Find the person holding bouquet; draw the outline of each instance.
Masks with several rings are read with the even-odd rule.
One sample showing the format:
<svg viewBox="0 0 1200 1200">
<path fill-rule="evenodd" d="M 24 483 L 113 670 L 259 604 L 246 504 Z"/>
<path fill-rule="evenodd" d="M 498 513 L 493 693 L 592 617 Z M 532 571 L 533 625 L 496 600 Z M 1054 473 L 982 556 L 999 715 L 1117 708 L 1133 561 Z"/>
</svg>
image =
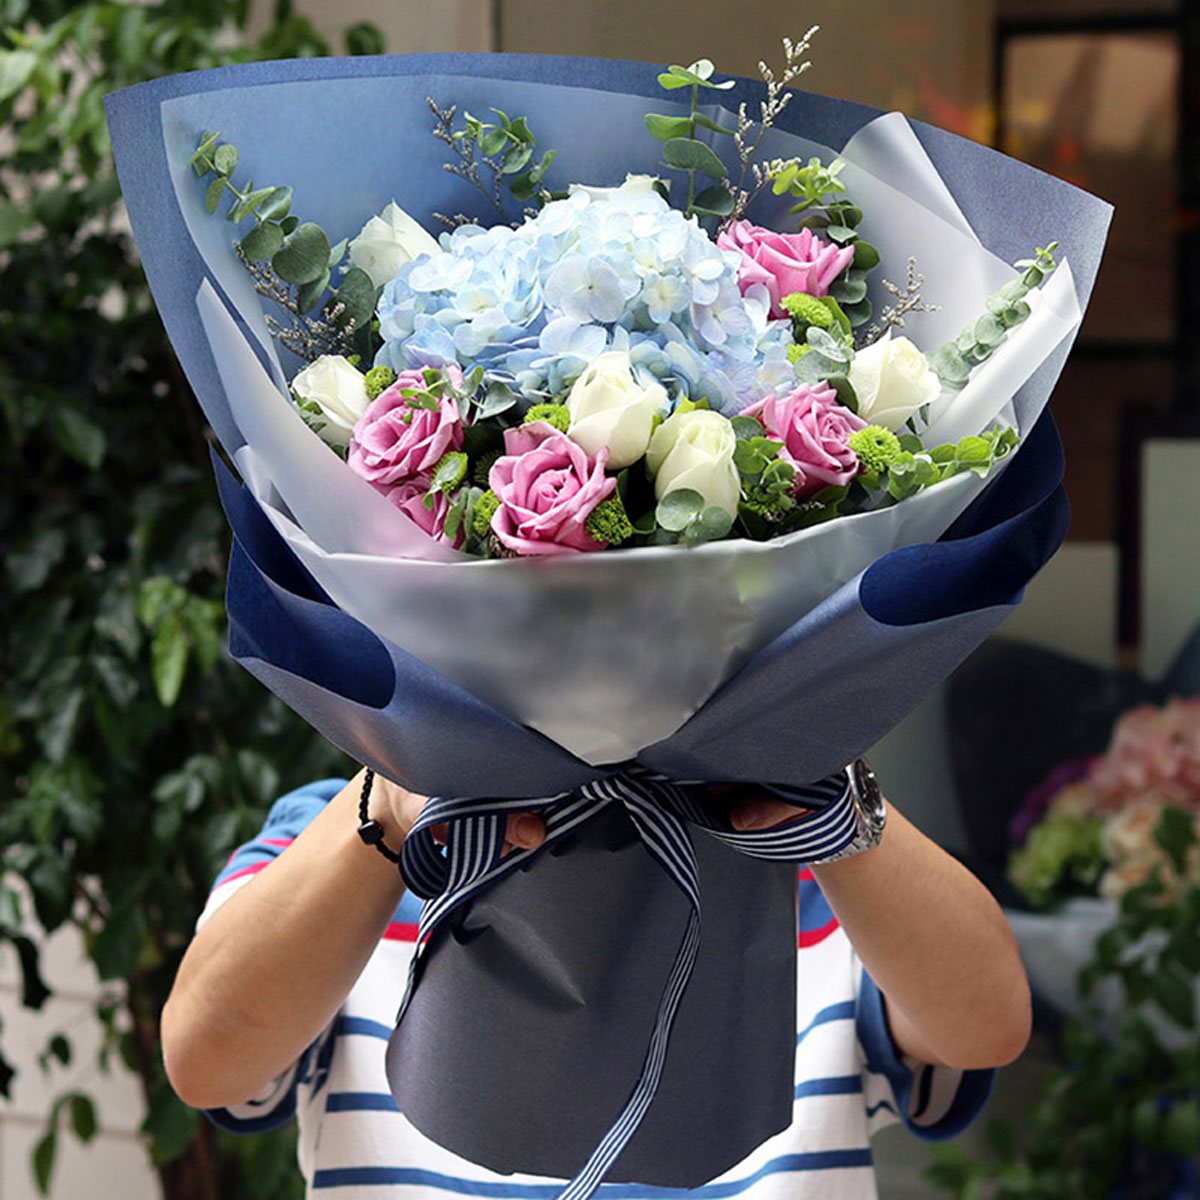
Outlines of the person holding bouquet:
<svg viewBox="0 0 1200 1200">
<path fill-rule="evenodd" d="M 388 1037 L 413 946 L 417 905 L 395 868 L 359 839 L 361 776 L 352 782 L 328 781 L 302 788 L 277 802 L 260 837 L 239 850 L 218 880 L 162 1017 L 163 1049 L 168 1075 L 181 1097 L 227 1128 L 253 1133 L 299 1115 L 301 1164 L 312 1194 L 338 1197 L 472 1195 L 532 1200 L 553 1194 L 545 1178 L 494 1175 L 425 1140 L 400 1114 L 388 1091 L 378 1039 Z M 995 1069 L 1021 1054 L 1031 1028 L 1028 985 L 1011 932 L 996 902 L 969 872 L 892 808 L 882 829 L 860 823 L 859 853 L 800 871 L 800 975 L 794 1123 L 713 1184 L 713 1195 L 860 1197 L 875 1194 L 868 1134 L 900 1118 L 922 1137 L 949 1137 L 965 1126 L 986 1102 Z M 715 792 L 735 830 L 754 830 L 806 819 L 802 811 L 764 792 L 743 787 Z M 379 778 L 370 792 L 370 815 L 387 845 L 398 847 L 420 814 L 425 799 Z M 507 840 L 515 848 L 537 848 L 546 832 L 536 812 L 508 817 Z M 621 1184 L 625 1197 L 662 1191 Z"/>
</svg>

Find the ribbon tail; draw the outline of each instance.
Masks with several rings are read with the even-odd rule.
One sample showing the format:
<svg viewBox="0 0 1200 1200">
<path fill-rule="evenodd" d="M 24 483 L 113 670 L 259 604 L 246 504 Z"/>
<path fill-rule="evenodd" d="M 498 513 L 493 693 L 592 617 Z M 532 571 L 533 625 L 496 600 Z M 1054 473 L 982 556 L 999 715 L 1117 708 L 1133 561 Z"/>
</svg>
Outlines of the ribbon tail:
<svg viewBox="0 0 1200 1200">
<path fill-rule="evenodd" d="M 662 1073 L 674 1020 L 694 967 L 700 943 L 700 922 L 698 912 L 692 908 L 666 987 L 662 996 L 640 1076 L 625 1105 L 605 1136 L 592 1153 L 587 1162 L 559 1195 L 558 1200 L 587 1200 L 603 1180 L 637 1130 L 656 1093 Z"/>
</svg>

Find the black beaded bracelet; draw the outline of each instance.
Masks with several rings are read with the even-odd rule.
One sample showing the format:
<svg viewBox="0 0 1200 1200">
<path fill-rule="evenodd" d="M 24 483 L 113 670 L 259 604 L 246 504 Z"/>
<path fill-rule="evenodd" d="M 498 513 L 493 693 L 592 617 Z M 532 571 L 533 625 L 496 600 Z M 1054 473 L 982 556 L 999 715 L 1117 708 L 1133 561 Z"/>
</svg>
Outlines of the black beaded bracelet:
<svg viewBox="0 0 1200 1200">
<path fill-rule="evenodd" d="M 359 814 L 360 824 L 357 831 L 360 838 L 365 844 L 373 846 L 388 860 L 397 865 L 400 861 L 400 856 L 389 848 L 383 841 L 384 831 L 382 826 L 368 815 L 368 802 L 375 774 L 371 768 L 366 768 L 359 806 Z"/>
</svg>

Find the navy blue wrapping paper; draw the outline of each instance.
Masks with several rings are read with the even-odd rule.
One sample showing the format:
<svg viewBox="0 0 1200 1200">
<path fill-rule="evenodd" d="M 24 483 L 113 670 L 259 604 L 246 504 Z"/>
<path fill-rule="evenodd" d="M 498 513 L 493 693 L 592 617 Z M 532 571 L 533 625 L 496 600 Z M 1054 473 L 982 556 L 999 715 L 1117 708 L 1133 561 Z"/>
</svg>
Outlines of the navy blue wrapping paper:
<svg viewBox="0 0 1200 1200">
<path fill-rule="evenodd" d="M 363 142 L 348 126 L 387 127 L 388 113 L 429 94 L 481 112 L 491 105 L 529 116 L 542 145 L 572 145 L 572 178 L 602 184 L 657 167 L 658 147 L 640 127 L 645 110 L 671 111 L 646 64 L 519 55 L 419 55 L 254 64 L 156 81 L 106 98 L 119 173 L 145 269 L 172 343 L 219 440 L 231 456 L 243 445 L 196 304 L 200 284 L 210 283 L 269 365 L 246 305 L 249 284 L 229 250 L 230 225 L 196 218 L 197 200 L 180 191 L 179 172 L 201 128 L 222 130 L 261 183 L 294 183 L 305 170 L 307 210 L 337 240 L 393 198 L 411 213 L 477 211 L 477 195 L 442 170 L 442 148 L 423 126 Z M 573 1174 L 628 1091 L 674 942 L 681 904 L 607 809 L 572 841 L 463 907 L 438 939 L 392 1051 L 401 1105 L 414 1124 L 449 1148 L 499 1170 L 561 1176 Z M 1012 404 L 1027 433 L 1020 451 L 942 540 L 891 552 L 854 577 L 751 657 L 681 728 L 637 753 L 638 764 L 672 778 L 802 784 L 835 770 L 879 739 L 1001 622 L 1066 533 L 1060 445 L 1048 415 L 1034 423 L 1070 351 L 1067 337 L 1019 390 Z M 220 493 L 235 536 L 227 590 L 231 654 L 311 725 L 361 762 L 423 794 L 540 798 L 568 791 L 627 764 L 593 765 L 496 709 L 337 607 L 296 558 L 249 490 L 215 459 Z M 700 846 L 705 919 L 699 968 L 675 1029 L 661 1090 L 611 1178 L 691 1187 L 727 1168 L 787 1122 L 791 1109 L 795 946 L 790 869 L 739 860 Z M 1078 303 L 1086 306 L 1107 228 L 1109 207 L 1041 173 L 943 131 L 915 124 L 917 137 L 985 248 L 1010 261 L 1057 237 L 1069 257 Z M 880 114 L 866 107 L 799 92 L 780 118 L 779 129 L 836 148 Z M 741 80 L 720 102 L 757 108 L 762 86 Z M 638 923 L 637 952 L 620 934 Z"/>
</svg>

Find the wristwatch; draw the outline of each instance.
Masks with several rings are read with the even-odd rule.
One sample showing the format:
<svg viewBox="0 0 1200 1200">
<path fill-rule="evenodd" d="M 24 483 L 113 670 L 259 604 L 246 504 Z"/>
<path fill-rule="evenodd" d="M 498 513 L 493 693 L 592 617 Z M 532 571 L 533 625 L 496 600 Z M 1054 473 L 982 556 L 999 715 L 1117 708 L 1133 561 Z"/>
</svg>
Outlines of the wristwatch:
<svg viewBox="0 0 1200 1200">
<path fill-rule="evenodd" d="M 875 775 L 865 759 L 859 757 L 845 768 L 848 781 L 851 804 L 855 815 L 857 830 L 853 840 L 842 849 L 822 859 L 812 861 L 808 865 L 822 865 L 847 859 L 877 846 L 881 840 L 886 821 L 886 806 Z"/>
</svg>

